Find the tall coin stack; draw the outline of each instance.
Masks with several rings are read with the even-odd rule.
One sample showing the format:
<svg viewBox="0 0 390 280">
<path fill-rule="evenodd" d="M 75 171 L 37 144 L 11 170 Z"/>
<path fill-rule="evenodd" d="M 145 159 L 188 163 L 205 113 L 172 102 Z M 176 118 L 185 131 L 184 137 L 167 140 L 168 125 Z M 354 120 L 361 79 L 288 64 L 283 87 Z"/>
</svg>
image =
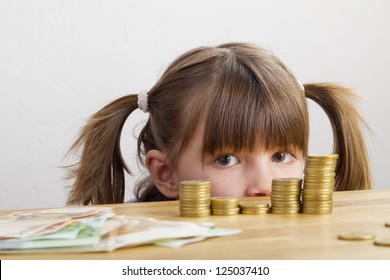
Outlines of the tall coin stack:
<svg viewBox="0 0 390 280">
<path fill-rule="evenodd" d="M 276 179 L 273 179 L 272 183 L 271 202 L 271 212 L 277 214 L 296 214 L 300 212 L 301 208 L 301 197 L 302 179 L 296 178 L 280 178 Z"/>
<path fill-rule="evenodd" d="M 180 215 L 184 217 L 201 217 L 210 216 L 211 212 L 210 209 L 210 201 L 211 197 L 210 193 L 211 185 L 209 181 L 199 180 L 192 180 L 190 181 L 182 181 L 180 186 L 179 195 L 179 205 Z"/>
<path fill-rule="evenodd" d="M 304 182 L 302 198 L 302 212 L 306 214 L 328 214 L 332 213 L 333 205 L 333 193 L 335 182 L 335 172 L 338 156 L 337 154 L 331 154 L 329 155 L 318 155 L 308 156 L 306 160 L 304 172 Z"/>
<path fill-rule="evenodd" d="M 225 216 L 235 215 L 239 214 L 240 210 L 239 206 L 239 202 L 238 198 L 234 197 L 214 197 L 212 198 L 211 199 L 211 211 L 212 215 L 216 215 Z"/>
</svg>

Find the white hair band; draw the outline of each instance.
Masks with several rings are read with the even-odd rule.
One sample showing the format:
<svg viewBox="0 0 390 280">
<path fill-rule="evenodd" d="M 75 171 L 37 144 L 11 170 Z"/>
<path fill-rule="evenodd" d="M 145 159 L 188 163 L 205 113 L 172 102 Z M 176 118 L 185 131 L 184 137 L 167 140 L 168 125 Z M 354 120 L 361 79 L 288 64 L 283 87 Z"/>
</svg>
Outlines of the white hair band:
<svg viewBox="0 0 390 280">
<path fill-rule="evenodd" d="M 144 113 L 148 112 L 148 96 L 146 91 L 142 91 L 138 94 L 137 98 L 138 98 L 137 102 L 139 110 L 140 108 Z"/>
</svg>

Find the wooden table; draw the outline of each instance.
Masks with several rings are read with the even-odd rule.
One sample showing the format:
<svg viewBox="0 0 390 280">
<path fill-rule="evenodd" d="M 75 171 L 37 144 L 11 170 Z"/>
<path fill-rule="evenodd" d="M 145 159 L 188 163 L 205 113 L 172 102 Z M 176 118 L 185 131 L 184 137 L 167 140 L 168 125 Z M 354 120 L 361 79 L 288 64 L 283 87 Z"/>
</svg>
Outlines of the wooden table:
<svg viewBox="0 0 390 280">
<path fill-rule="evenodd" d="M 0 259 L 88 259 L 92 260 L 97 259 L 197 259 L 263 259 L 274 260 L 293 259 L 306 260 L 373 259 L 390 259 L 390 247 L 375 246 L 372 240 L 366 241 L 344 241 L 336 239 L 338 234 L 345 231 L 363 231 L 375 234 L 377 238 L 390 237 L 390 228 L 384 226 L 385 222 L 390 222 L 390 190 L 372 190 L 370 191 L 360 191 L 338 192 L 333 194 L 334 204 L 333 213 L 326 215 L 316 215 L 304 214 L 288 215 L 268 214 L 260 215 L 212 216 L 200 218 L 184 218 L 179 216 L 178 201 L 111 205 L 116 213 L 137 216 L 151 217 L 165 220 L 203 222 L 213 222 L 216 227 L 236 229 L 241 229 L 242 233 L 224 237 L 210 238 L 202 242 L 186 245 L 180 249 L 175 249 L 151 246 L 143 246 L 119 249 L 113 252 L 97 253 L 57 254 L 14 254 L 0 255 Z M 255 198 L 259 200 L 269 201 L 269 197 Z M 13 211 L 0 211 L 0 215 L 8 213 Z"/>
</svg>

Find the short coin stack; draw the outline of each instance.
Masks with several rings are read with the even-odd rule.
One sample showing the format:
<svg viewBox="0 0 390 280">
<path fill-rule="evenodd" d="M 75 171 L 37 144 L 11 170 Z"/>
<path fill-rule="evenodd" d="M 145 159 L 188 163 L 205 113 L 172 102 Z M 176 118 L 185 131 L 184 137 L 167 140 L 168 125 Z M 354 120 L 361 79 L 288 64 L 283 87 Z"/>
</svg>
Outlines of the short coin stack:
<svg viewBox="0 0 390 280">
<path fill-rule="evenodd" d="M 210 193 L 211 185 L 209 181 L 199 180 L 192 180 L 190 181 L 182 181 L 181 184 L 179 194 L 179 205 L 180 215 L 184 217 L 203 217 L 211 215 L 210 206 L 210 201 L 211 197 Z"/>
<path fill-rule="evenodd" d="M 239 203 L 239 205 L 241 209 L 241 214 L 252 215 L 260 215 L 268 213 L 269 209 L 269 205 L 270 204 L 257 201 L 243 201 Z"/>
<path fill-rule="evenodd" d="M 301 195 L 302 179 L 296 178 L 279 178 L 277 179 L 273 179 L 272 183 L 271 202 L 272 208 L 271 212 L 277 214 L 296 214 L 300 212 L 301 208 Z"/>
<path fill-rule="evenodd" d="M 232 215 L 236 215 L 240 213 L 240 210 L 238 202 L 239 202 L 238 198 L 234 197 L 214 197 L 212 198 L 211 199 L 211 211 L 212 215 L 228 216 Z"/>
<path fill-rule="evenodd" d="M 306 160 L 304 172 L 304 181 L 302 199 L 302 212 L 306 214 L 328 214 L 332 213 L 333 205 L 333 193 L 335 182 L 335 172 L 338 156 L 337 154 L 331 154 L 329 155 L 324 155 L 308 156 Z"/>
</svg>

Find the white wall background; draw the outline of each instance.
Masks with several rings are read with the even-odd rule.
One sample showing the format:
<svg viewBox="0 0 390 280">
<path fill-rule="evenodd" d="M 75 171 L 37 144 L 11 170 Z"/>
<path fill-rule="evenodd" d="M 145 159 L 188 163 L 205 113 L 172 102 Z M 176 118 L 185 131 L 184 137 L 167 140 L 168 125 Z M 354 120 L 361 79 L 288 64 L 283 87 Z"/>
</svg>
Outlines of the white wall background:
<svg viewBox="0 0 390 280">
<path fill-rule="evenodd" d="M 72 161 L 62 159 L 79 130 L 90 115 L 112 100 L 128 93 L 150 88 L 172 60 L 185 51 L 203 45 L 213 45 L 229 41 L 247 41 L 267 47 L 280 56 L 302 82 L 331 81 L 342 83 L 358 90 L 363 97 L 358 106 L 374 132 L 367 140 L 373 172 L 374 188 L 390 188 L 390 180 L 387 164 L 390 154 L 389 110 L 390 38 L 390 0 L 338 0 L 324 1 L 302 0 L 242 0 L 238 1 L 184 0 L 159 1 L 101 0 L 0 0 L 0 209 L 10 209 L 64 206 L 68 191 L 64 179 L 66 172 L 59 167 Z M 331 152 L 331 132 L 326 119 L 318 107 L 311 105 L 312 119 L 310 153 Z M 132 116 L 127 123 L 123 146 L 126 158 L 131 167 L 135 167 L 135 143 L 132 130 L 146 116 L 141 112 Z M 130 179 L 127 184 L 129 191 L 135 179 Z"/>
</svg>

